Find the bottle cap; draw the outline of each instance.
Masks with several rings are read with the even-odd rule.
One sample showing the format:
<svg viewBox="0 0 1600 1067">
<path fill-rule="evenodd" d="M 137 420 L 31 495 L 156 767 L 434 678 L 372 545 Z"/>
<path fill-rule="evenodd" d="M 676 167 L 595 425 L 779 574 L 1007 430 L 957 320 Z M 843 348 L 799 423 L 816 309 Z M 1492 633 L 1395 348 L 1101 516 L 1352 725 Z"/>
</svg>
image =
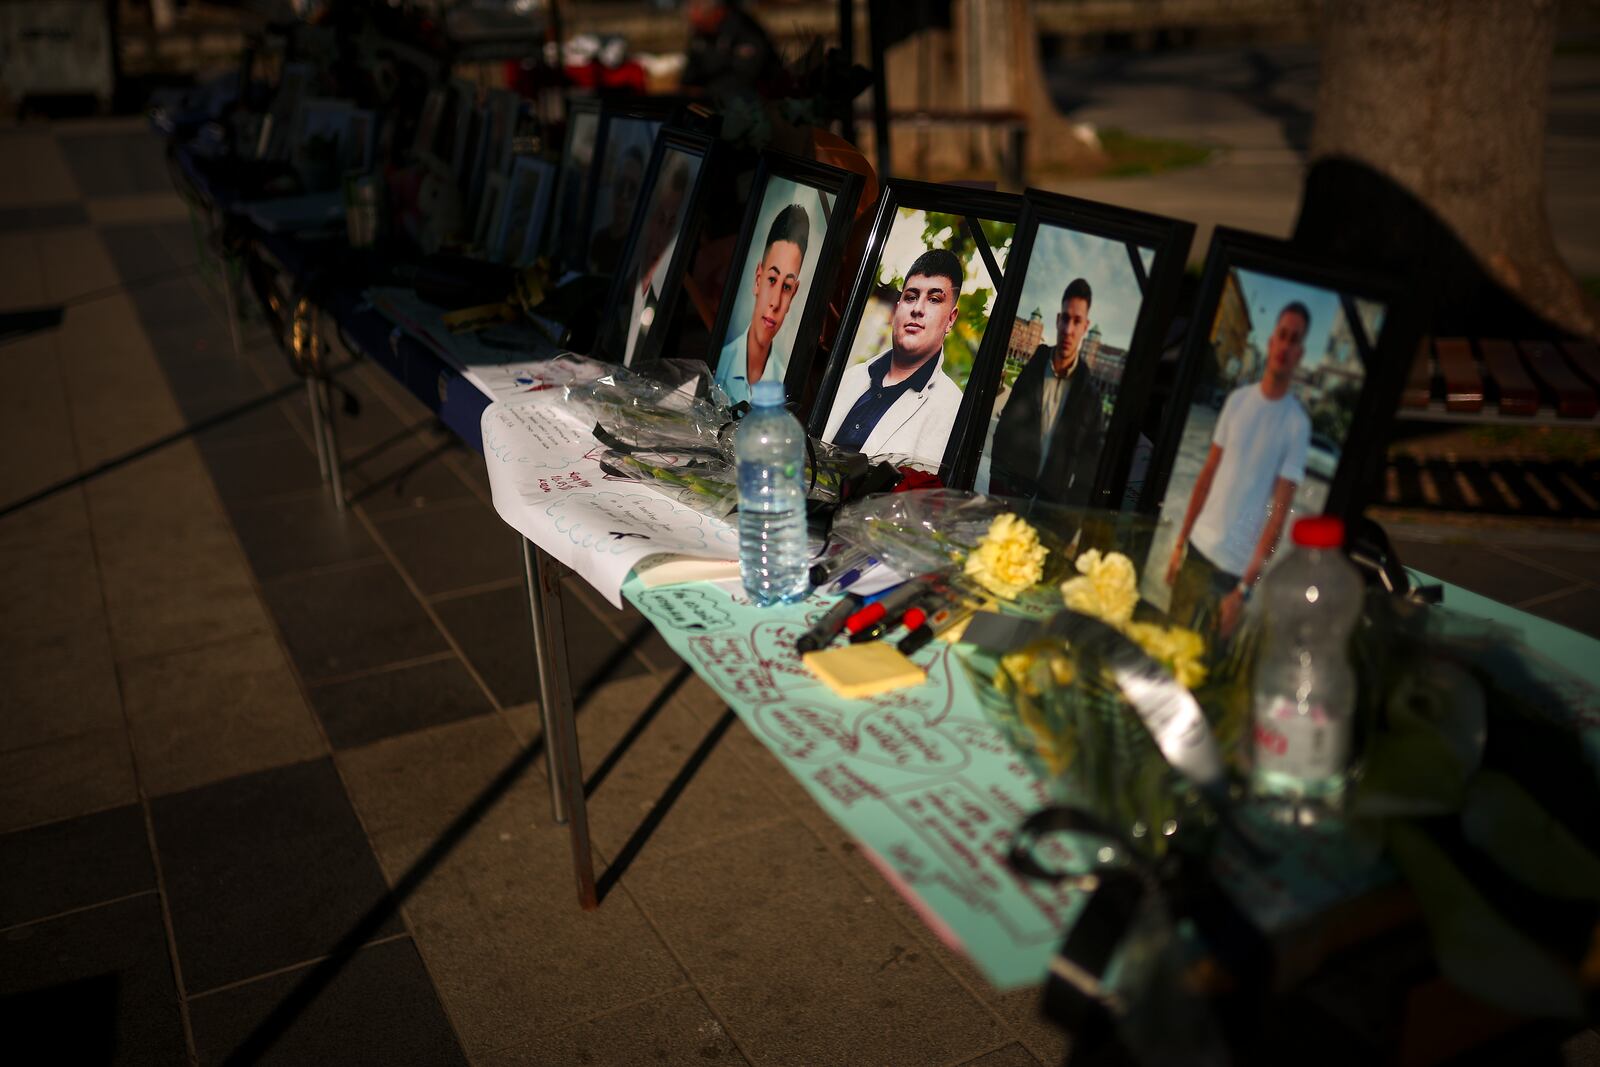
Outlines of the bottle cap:
<svg viewBox="0 0 1600 1067">
<path fill-rule="evenodd" d="M 1336 549 L 1342 547 L 1344 540 L 1344 522 L 1336 516 L 1319 516 L 1298 519 L 1292 529 L 1292 541 L 1297 546 L 1318 549 Z"/>
<path fill-rule="evenodd" d="M 782 381 L 771 379 L 765 379 L 756 383 L 751 392 L 751 403 L 753 407 L 782 407 L 785 401 L 784 387 Z"/>
</svg>

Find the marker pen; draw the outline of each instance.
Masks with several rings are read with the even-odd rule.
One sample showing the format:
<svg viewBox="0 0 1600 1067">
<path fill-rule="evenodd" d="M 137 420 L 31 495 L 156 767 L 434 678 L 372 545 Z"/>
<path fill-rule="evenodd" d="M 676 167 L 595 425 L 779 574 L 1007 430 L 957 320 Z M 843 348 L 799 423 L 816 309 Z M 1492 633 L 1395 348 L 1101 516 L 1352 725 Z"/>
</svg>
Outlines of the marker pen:
<svg viewBox="0 0 1600 1067">
<path fill-rule="evenodd" d="M 909 606 L 901 618 L 897 621 L 909 631 L 915 629 L 924 623 L 928 617 L 942 609 L 949 608 L 958 602 L 956 596 L 948 589 L 930 589 L 926 594 L 920 597 Z"/>
<path fill-rule="evenodd" d="M 821 649 L 830 644 L 844 626 L 848 618 L 861 609 L 863 600 L 858 596 L 850 595 L 841 599 L 803 635 L 796 642 L 797 653 L 803 654 Z"/>
<path fill-rule="evenodd" d="M 880 599 L 868 604 L 846 621 L 845 628 L 853 637 L 873 624 L 891 618 L 896 618 L 910 605 L 920 597 L 926 595 L 932 588 L 931 582 L 938 575 L 930 574 L 904 583 L 883 595 Z"/>
<path fill-rule="evenodd" d="M 928 619 L 909 633 L 897 646 L 898 651 L 907 656 L 911 655 L 923 648 L 936 637 L 972 615 L 974 610 L 970 605 L 960 604 L 943 608 L 936 612 Z"/>
</svg>

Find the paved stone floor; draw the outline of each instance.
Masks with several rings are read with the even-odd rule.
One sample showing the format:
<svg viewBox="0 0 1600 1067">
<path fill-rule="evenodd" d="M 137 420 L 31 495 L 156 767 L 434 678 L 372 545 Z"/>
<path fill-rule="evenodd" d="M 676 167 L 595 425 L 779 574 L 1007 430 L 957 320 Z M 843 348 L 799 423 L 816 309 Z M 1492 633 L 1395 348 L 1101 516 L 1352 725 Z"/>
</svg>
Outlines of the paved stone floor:
<svg viewBox="0 0 1600 1067">
<path fill-rule="evenodd" d="M 1192 261 L 1203 261 L 1214 225 L 1233 226 L 1274 236 L 1289 237 L 1297 217 L 1319 77 L 1318 53 L 1314 43 L 1065 57 L 1052 62 L 1048 72 L 1053 96 L 1074 121 L 1215 147 L 1218 153 L 1204 165 L 1153 175 L 1111 179 L 1042 181 L 1046 186 L 1079 196 L 1196 221 Z M 1552 65 L 1544 160 L 1547 209 L 1558 250 L 1581 278 L 1600 279 L 1600 184 L 1592 179 L 1600 157 L 1600 54 L 1588 45 L 1559 49 Z"/>
<path fill-rule="evenodd" d="M 541 1065 L 662 1063 L 1020 1065 L 1060 1063 L 1066 1045 L 1036 1014 L 1036 992 L 997 993 L 941 945 L 768 754 L 641 624 L 574 589 L 568 630 L 599 859 L 612 887 L 596 913 L 576 908 L 564 831 L 548 817 L 517 542 L 492 514 L 480 459 L 455 445 L 378 371 L 358 365 L 340 377 L 361 410 L 340 424 L 354 507 L 339 513 L 321 489 L 296 380 L 257 330 L 238 359 L 180 202 L 172 195 L 155 140 L 133 121 L 0 129 L 0 308 L 66 303 L 62 327 L 0 345 L 0 706 L 0 1006 L 9 1048 L 49 1048 L 48 1062 Z M 1531 610 L 1563 611 L 1558 580 L 1595 581 L 1590 556 L 1496 547 L 1491 553 L 1452 545 L 1417 563 L 1479 588 L 1518 567 L 1544 578 Z M 172 434 L 173 442 L 19 508 L 14 503 Z M 1589 1062 L 1600 1037 L 1569 1044 L 1568 1062 Z M 264 397 L 265 402 L 194 433 L 183 430 Z"/>
</svg>

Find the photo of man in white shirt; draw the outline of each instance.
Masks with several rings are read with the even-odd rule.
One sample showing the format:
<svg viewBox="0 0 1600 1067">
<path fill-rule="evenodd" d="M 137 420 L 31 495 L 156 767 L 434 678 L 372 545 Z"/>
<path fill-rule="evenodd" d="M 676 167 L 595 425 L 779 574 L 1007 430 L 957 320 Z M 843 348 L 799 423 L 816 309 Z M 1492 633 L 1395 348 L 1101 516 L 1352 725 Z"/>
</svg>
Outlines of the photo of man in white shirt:
<svg viewBox="0 0 1600 1067">
<path fill-rule="evenodd" d="M 1304 355 L 1311 314 L 1304 303 L 1293 301 L 1282 307 L 1268 341 L 1263 379 L 1237 388 L 1227 396 L 1213 430 L 1208 454 L 1192 489 L 1164 577 L 1173 590 L 1170 614 L 1180 623 L 1189 623 L 1208 595 L 1221 595 L 1216 626 L 1223 637 L 1233 632 L 1247 591 L 1254 585 L 1280 539 L 1298 484 L 1304 480 L 1312 420 L 1291 391 L 1295 373 Z"/>
</svg>

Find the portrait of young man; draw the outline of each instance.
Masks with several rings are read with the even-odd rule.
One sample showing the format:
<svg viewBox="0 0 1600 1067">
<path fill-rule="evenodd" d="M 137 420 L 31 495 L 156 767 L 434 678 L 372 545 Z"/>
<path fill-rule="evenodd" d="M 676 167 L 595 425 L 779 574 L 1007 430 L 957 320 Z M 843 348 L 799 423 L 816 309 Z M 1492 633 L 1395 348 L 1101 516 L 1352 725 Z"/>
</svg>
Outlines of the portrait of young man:
<svg viewBox="0 0 1600 1067">
<path fill-rule="evenodd" d="M 633 210 L 641 191 L 646 163 L 645 148 L 631 144 L 624 149 L 607 181 L 602 182 L 601 189 L 610 193 L 606 224 L 596 229 L 589 246 L 589 269 L 591 273 L 605 275 L 615 270 L 625 248 Z"/>
<path fill-rule="evenodd" d="M 1192 489 L 1164 576 L 1172 588 L 1171 617 L 1188 625 L 1210 594 L 1222 596 L 1215 623 L 1218 633 L 1227 637 L 1237 624 L 1244 600 L 1280 540 L 1297 487 L 1304 479 L 1312 422 L 1292 390 L 1295 373 L 1304 355 L 1311 314 L 1304 303 L 1292 301 L 1280 309 L 1268 341 L 1262 379 L 1239 386 L 1228 395 L 1215 424 L 1207 456 Z"/>
<path fill-rule="evenodd" d="M 938 467 L 962 403 L 962 390 L 942 369 L 945 340 L 955 325 L 964 273 L 959 259 L 946 249 L 929 249 L 912 263 L 890 317 L 890 350 L 855 365 L 844 372 L 822 437 L 838 446 L 872 455 L 901 454 Z"/>
<path fill-rule="evenodd" d="M 1039 345 L 1014 382 L 998 420 L 991 449 L 989 490 L 997 495 L 1039 499 L 1062 504 L 1086 503 L 1092 490 L 1105 430 L 1100 383 L 1093 376 L 1084 353 L 1084 341 L 1091 327 L 1093 292 L 1086 278 L 1070 280 L 1063 292 L 1055 322 L 1055 342 Z"/>
<path fill-rule="evenodd" d="M 773 351 L 775 337 L 782 328 L 800 290 L 800 281 L 810 241 L 811 220 L 803 205 L 792 203 L 779 210 L 769 227 L 755 268 L 753 282 L 754 303 L 747 327 L 724 345 L 719 356 L 716 380 L 733 404 L 748 400 L 753 384 L 769 376 L 782 382 L 787 366 L 784 356 Z"/>
<path fill-rule="evenodd" d="M 640 236 L 629 263 L 627 299 L 622 307 L 627 319 L 620 327 L 623 340 L 621 362 L 630 365 L 639 344 L 653 326 L 661 293 L 673 256 L 691 183 L 700 164 L 700 159 L 674 151 L 666 154 Z"/>
</svg>

